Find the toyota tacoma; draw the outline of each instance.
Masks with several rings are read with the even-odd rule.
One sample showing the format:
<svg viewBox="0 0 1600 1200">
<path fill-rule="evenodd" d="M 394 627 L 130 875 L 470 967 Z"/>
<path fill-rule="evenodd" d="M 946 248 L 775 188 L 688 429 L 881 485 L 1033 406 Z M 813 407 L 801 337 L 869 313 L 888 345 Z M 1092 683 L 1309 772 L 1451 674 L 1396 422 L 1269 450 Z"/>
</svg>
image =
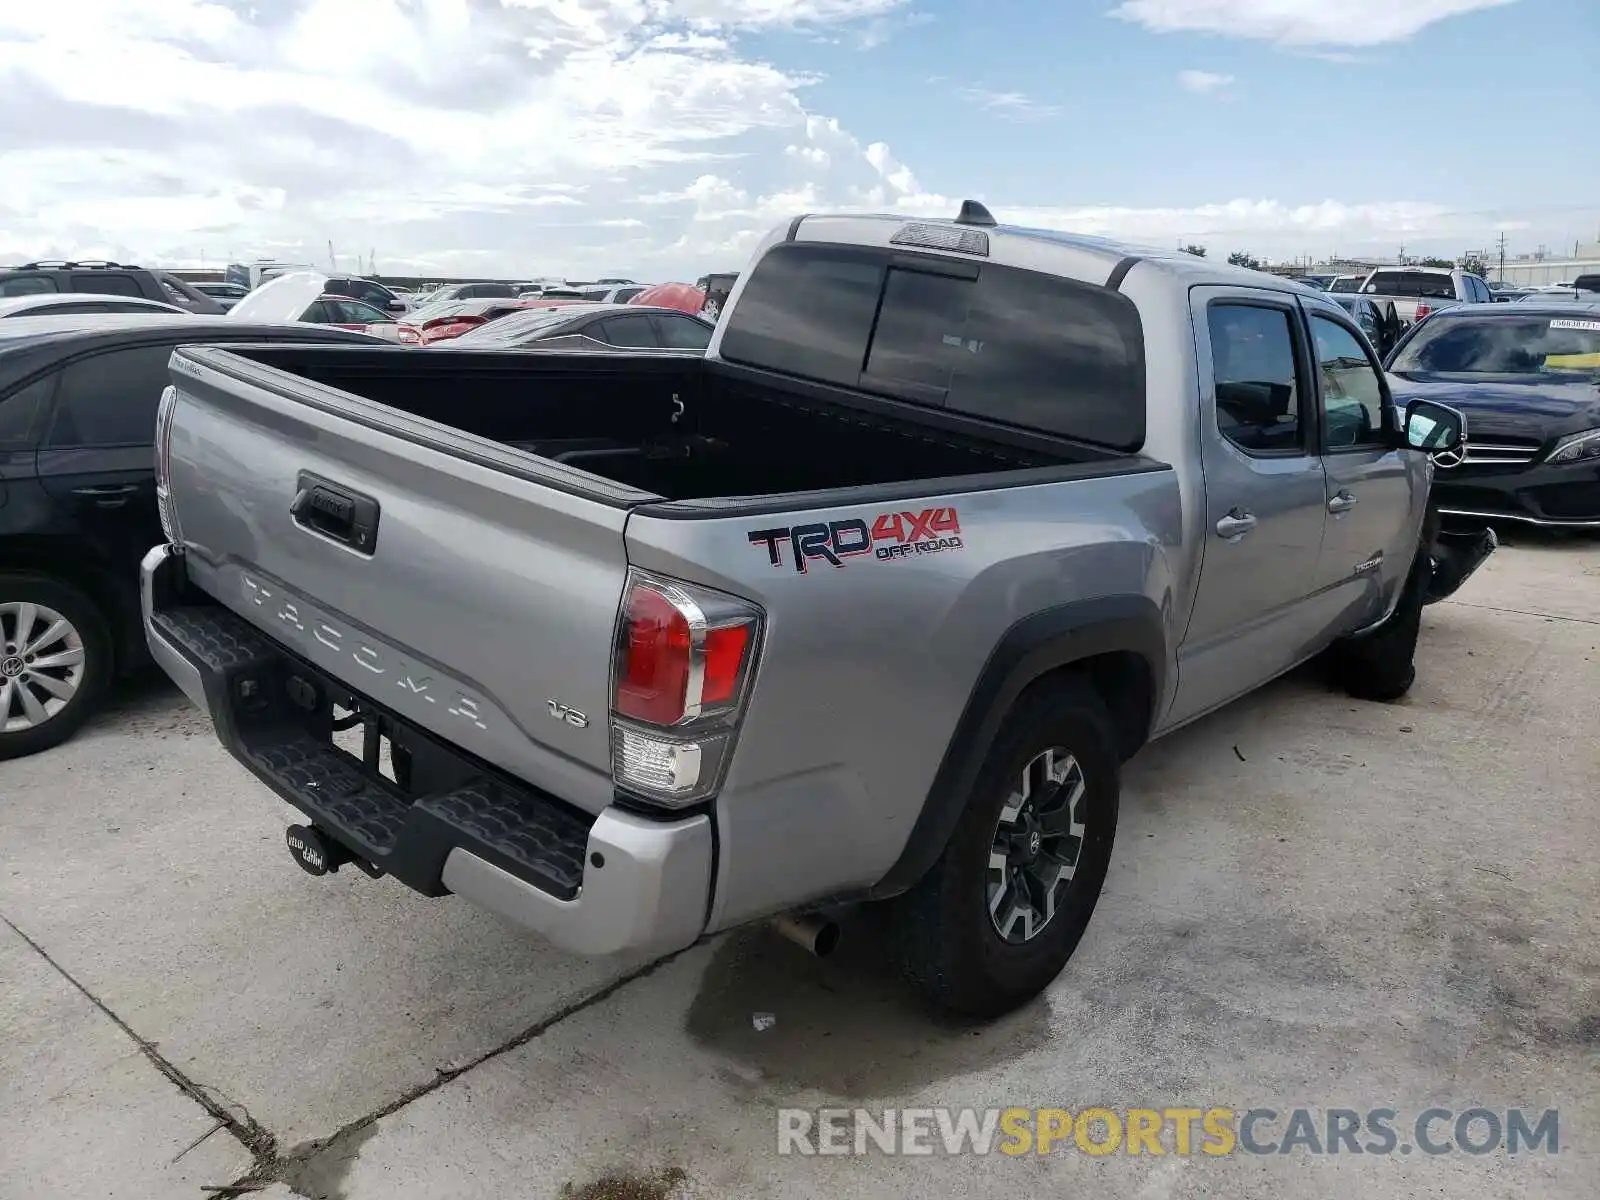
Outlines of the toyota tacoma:
<svg viewBox="0 0 1600 1200">
<path fill-rule="evenodd" d="M 1121 765 L 1143 745 L 1321 654 L 1356 695 L 1393 700 L 1410 686 L 1422 603 L 1464 579 L 1493 538 L 1435 552 L 1427 517 L 1431 452 L 1459 444 L 1462 417 L 1425 399 L 1398 413 L 1372 349 L 1342 309 L 1290 282 L 1180 254 L 1000 225 L 971 201 L 955 220 L 806 215 L 772 232 L 740 275 L 704 356 L 277 346 L 180 348 L 158 419 L 158 492 L 166 539 L 144 559 L 143 599 L 149 647 L 253 775 L 306 815 L 288 834 L 293 854 L 313 874 L 349 863 L 435 896 L 455 892 L 578 952 L 668 951 L 766 916 L 822 941 L 818 912 L 873 901 L 904 974 L 942 1008 L 982 1015 L 1013 1009 L 1058 975 L 1086 929 L 1113 851 Z"/>
</svg>

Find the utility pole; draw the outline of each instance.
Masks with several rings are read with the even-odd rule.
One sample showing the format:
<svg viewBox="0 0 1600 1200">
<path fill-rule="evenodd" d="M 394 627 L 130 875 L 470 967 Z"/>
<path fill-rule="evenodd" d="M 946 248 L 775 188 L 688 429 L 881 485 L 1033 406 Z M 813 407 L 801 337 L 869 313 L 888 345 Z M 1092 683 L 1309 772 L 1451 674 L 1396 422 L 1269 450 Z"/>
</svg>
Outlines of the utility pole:
<svg viewBox="0 0 1600 1200">
<path fill-rule="evenodd" d="M 337 273 L 337 266 L 333 242 L 329 239 L 327 243 L 330 265 L 330 269 Z"/>
<path fill-rule="evenodd" d="M 1499 235 L 1498 242 L 1499 258 L 1498 281 L 1504 282 L 1504 274 L 1506 258 L 1506 238 L 1503 231 Z"/>
<path fill-rule="evenodd" d="M 1399 252 L 1398 256 L 1397 265 L 1401 266 L 1405 266 L 1405 245 L 1402 243 L 1399 248 Z"/>
</svg>

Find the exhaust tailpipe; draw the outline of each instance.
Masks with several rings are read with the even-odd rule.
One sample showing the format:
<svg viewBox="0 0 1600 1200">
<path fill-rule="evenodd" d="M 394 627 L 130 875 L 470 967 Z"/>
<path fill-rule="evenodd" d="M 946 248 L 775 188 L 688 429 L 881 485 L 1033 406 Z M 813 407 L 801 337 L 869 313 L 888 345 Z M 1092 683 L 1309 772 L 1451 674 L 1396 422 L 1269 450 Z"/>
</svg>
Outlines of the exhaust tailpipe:
<svg viewBox="0 0 1600 1200">
<path fill-rule="evenodd" d="M 817 957 L 826 957 L 836 949 L 841 935 L 840 927 L 836 922 L 815 914 L 783 914 L 772 919 L 772 926 L 784 936 Z"/>
</svg>

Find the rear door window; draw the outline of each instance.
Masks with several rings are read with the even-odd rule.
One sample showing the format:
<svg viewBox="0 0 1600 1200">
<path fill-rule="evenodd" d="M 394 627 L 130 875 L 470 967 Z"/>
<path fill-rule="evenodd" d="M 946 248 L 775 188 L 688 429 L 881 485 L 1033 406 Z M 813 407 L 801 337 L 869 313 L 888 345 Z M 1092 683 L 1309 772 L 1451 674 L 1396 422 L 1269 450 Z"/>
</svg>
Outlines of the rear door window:
<svg viewBox="0 0 1600 1200">
<path fill-rule="evenodd" d="M 1213 367 L 1214 404 L 1219 432 L 1235 446 L 1249 455 L 1306 454 L 1305 426 L 1294 330 L 1296 323 L 1288 310 L 1272 305 L 1220 301 L 1208 305 L 1207 317 Z"/>
<path fill-rule="evenodd" d="M 653 325 L 646 315 L 626 315 L 606 319 L 600 323 L 600 338 L 612 346 L 628 348 L 655 348 L 659 346 Z"/>
<path fill-rule="evenodd" d="M 52 373 L 0 398 L 0 454 L 21 450 L 31 450 L 38 440 L 40 419 L 47 409 L 49 400 L 59 378 L 58 374 Z"/>
<path fill-rule="evenodd" d="M 873 248 L 799 245 L 778 246 L 758 263 L 723 335 L 722 356 L 733 361 L 930 405 L 995 422 L 1127 450 L 1137 449 L 1145 440 L 1143 331 L 1133 302 L 1101 286 L 992 263 L 900 256 Z"/>
<path fill-rule="evenodd" d="M 135 278 L 125 274 L 86 272 L 71 275 L 72 290 L 79 292 L 120 295 L 138 297 L 143 296 L 143 292 Z"/>
<path fill-rule="evenodd" d="M 155 415 L 161 393 L 169 381 L 168 365 L 173 346 L 161 345 L 101 354 L 72 363 L 60 371 L 60 387 L 46 444 L 51 447 L 94 447 L 153 444 Z"/>
<path fill-rule="evenodd" d="M 657 315 L 652 318 L 662 347 L 678 349 L 705 350 L 709 343 L 711 329 L 693 318 Z"/>
<path fill-rule="evenodd" d="M 0 297 L 14 297 L 30 295 L 54 293 L 58 291 L 55 282 L 51 277 L 43 275 L 25 275 L 0 276 Z"/>
</svg>

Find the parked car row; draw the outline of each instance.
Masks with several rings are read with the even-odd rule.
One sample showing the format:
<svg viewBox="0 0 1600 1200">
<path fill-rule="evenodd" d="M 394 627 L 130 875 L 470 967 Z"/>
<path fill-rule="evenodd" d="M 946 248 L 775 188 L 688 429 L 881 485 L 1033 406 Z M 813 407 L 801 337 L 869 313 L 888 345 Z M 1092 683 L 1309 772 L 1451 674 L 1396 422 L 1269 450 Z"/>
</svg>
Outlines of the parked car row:
<svg viewBox="0 0 1600 1200">
<path fill-rule="evenodd" d="M 442 351 L 277 346 L 181 349 L 158 417 L 167 536 L 143 562 L 146 630 L 159 663 L 213 721 L 240 767 L 302 812 L 285 841 L 313 875 L 347 862 L 420 891 L 482 904 L 580 954 L 663 953 L 773 913 L 806 945 L 828 944 L 829 902 L 880 901 L 890 959 L 936 1006 L 982 1017 L 1016 1009 L 1057 976 L 1088 927 L 1116 843 L 1120 766 L 1149 742 L 1320 654 L 1354 696 L 1395 701 L 1410 688 L 1422 606 L 1461 579 L 1435 570 L 1427 453 L 1458 448 L 1461 415 L 1423 398 L 1398 417 L 1376 355 L 1344 309 L 1289 282 L 1184 255 L 999 225 L 971 201 L 954 222 L 853 214 L 787 220 L 762 241 L 705 354 L 640 356 Z M 363 726 L 361 756 L 333 744 L 333 729 Z M 646 315 L 611 305 L 600 322 Z M 1466 568 L 1494 550 L 1485 532 Z"/>
<path fill-rule="evenodd" d="M 234 306 L 228 315 L 201 316 L 154 297 L 66 291 L 73 283 L 133 278 L 139 268 L 77 264 L 0 270 L 0 432 L 0 649 L 14 674 L 0 678 L 0 758 L 31 751 L 67 737 L 106 680 L 143 656 L 134 621 L 133 563 L 153 535 L 155 515 L 150 467 L 151 419 L 166 357 L 177 344 L 239 342 L 379 344 L 404 340 L 448 350 L 628 351 L 695 356 L 713 341 L 715 323 L 682 306 L 638 303 L 683 288 L 691 305 L 707 291 L 675 285 L 643 291 L 626 303 L 556 298 L 473 298 L 396 314 L 334 290 L 346 278 L 313 271 L 279 272 L 245 295 L 221 295 Z M 1600 528 L 1600 293 L 1574 288 L 1569 295 L 1547 291 L 1513 305 L 1446 305 L 1403 331 L 1388 299 L 1357 293 L 1321 293 L 1344 310 L 1387 370 L 1386 385 L 1400 404 L 1411 398 L 1440 400 L 1467 415 L 1467 435 L 1459 451 L 1435 457 L 1434 497 L 1451 526 L 1465 531 L 1499 519 L 1556 527 Z M 61 617 L 64 642 L 34 645 Z M 724 276 L 714 286 L 725 299 L 736 276 Z"/>
</svg>

